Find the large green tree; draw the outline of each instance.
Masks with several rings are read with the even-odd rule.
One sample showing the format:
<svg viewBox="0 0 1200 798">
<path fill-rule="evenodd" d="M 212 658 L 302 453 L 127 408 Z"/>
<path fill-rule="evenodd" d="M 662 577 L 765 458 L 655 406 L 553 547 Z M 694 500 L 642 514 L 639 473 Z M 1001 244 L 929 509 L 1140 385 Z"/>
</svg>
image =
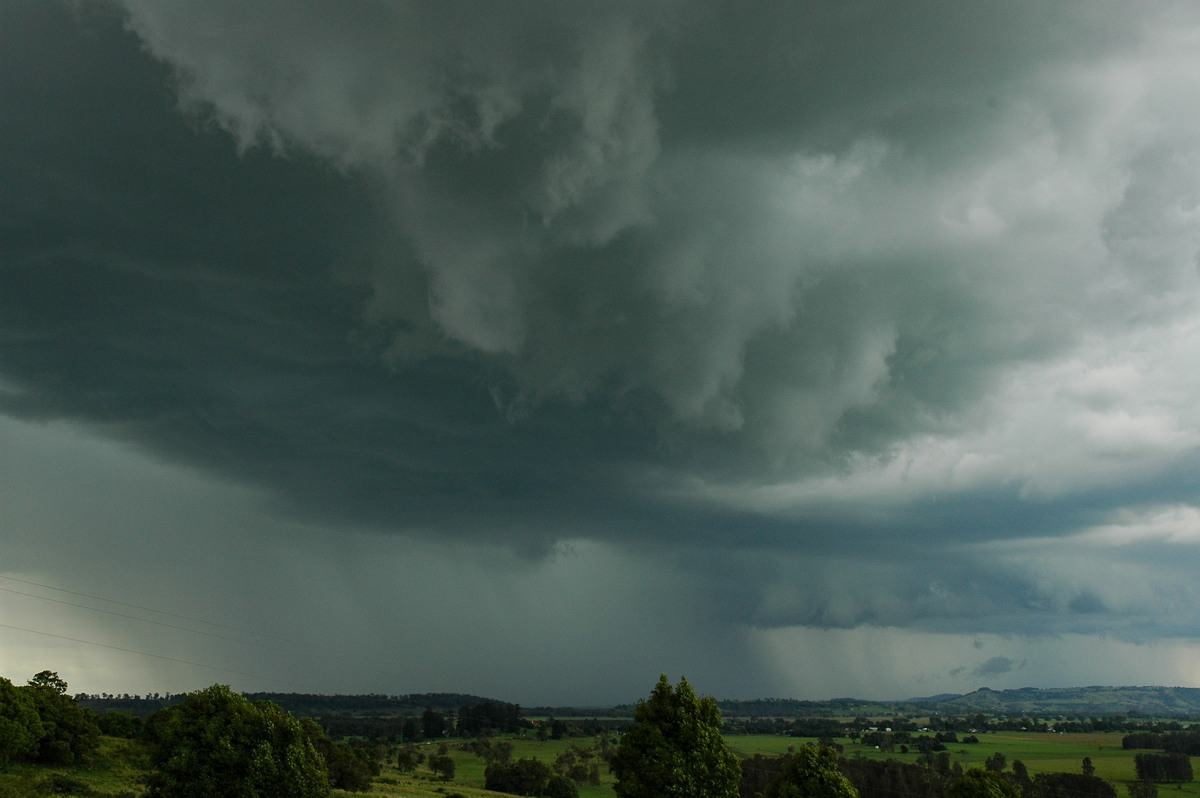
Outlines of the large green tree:
<svg viewBox="0 0 1200 798">
<path fill-rule="evenodd" d="M 1002 774 L 993 770 L 973 769 L 967 771 L 953 782 L 946 791 L 946 798 L 1020 798 L 1021 794 L 1017 787 L 1004 778 Z"/>
<path fill-rule="evenodd" d="M 96 715 L 92 710 L 80 706 L 74 697 L 67 694 L 68 684 L 54 672 L 42 671 L 30 679 L 26 687 L 20 689 L 28 693 L 41 721 L 42 730 L 32 758 L 43 764 L 62 765 L 73 764 L 84 760 L 98 747 L 101 734 Z"/>
<path fill-rule="evenodd" d="M 251 702 L 222 684 L 191 693 L 182 703 L 159 711 L 148 726 L 155 737 L 149 795 L 153 798 L 324 798 L 330 794 L 330 781 L 325 762 L 304 725 L 270 701 Z"/>
<path fill-rule="evenodd" d="M 34 701 L 28 690 L 24 690 L 14 686 L 10 680 L 0 677 L 0 767 L 6 766 L 11 760 L 18 760 L 33 756 L 37 750 L 38 742 L 43 734 L 43 728 Z"/>
<path fill-rule="evenodd" d="M 807 745 L 800 747 L 781 771 L 778 777 L 769 784 L 763 794 L 764 798 L 858 798 L 858 792 L 850 781 L 840 770 L 837 751 L 830 747 Z"/>
<path fill-rule="evenodd" d="M 709 696 L 697 697 L 685 678 L 673 689 L 664 673 L 648 699 L 638 701 L 632 725 L 622 737 L 610 763 L 610 768 L 617 779 L 614 789 L 619 798 L 732 798 L 737 795 L 741 771 L 740 761 L 729 749 L 721 735 L 721 717 L 715 699 Z"/>
</svg>

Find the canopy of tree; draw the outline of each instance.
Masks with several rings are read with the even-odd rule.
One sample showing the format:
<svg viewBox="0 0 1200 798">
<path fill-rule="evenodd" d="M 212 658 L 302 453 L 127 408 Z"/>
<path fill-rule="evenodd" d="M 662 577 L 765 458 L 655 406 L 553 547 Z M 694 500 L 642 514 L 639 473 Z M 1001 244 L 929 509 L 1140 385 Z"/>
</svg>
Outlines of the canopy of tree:
<svg viewBox="0 0 1200 798">
<path fill-rule="evenodd" d="M 839 768 L 839 756 L 834 748 L 804 745 L 793 755 L 775 780 L 770 783 L 763 794 L 764 798 L 858 798 L 858 792 Z"/>
<path fill-rule="evenodd" d="M 8 679 L 0 678 L 0 765 L 13 761 L 28 761 L 53 765 L 68 765 L 85 760 L 98 744 L 100 733 L 94 713 L 79 706 L 75 699 L 66 694 L 67 684 L 55 672 L 43 671 L 30 679 L 27 686 L 16 687 Z"/>
<path fill-rule="evenodd" d="M 222 684 L 191 693 L 181 704 L 159 711 L 147 724 L 155 742 L 152 758 L 155 769 L 151 776 L 149 795 L 153 798 L 324 798 L 330 794 L 330 780 L 325 762 L 303 725 L 276 705 L 266 701 L 252 702 Z"/>
<path fill-rule="evenodd" d="M 970 769 L 952 783 L 946 791 L 946 798 L 1021 798 L 1020 790 L 995 770 Z"/>
<path fill-rule="evenodd" d="M 727 746 L 721 734 L 721 715 L 713 697 L 697 697 L 685 678 L 673 689 L 664 673 L 647 700 L 638 701 L 633 722 L 624 735 L 610 762 L 610 769 L 617 779 L 614 789 L 619 798 L 731 798 L 737 795 L 742 765 Z"/>
</svg>

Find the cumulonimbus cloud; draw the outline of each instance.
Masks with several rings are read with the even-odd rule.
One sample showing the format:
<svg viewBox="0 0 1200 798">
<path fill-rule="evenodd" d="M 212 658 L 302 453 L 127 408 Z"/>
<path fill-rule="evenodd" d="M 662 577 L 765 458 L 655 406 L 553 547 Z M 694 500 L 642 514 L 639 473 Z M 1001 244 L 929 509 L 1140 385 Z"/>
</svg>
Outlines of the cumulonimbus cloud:
<svg viewBox="0 0 1200 798">
<path fill-rule="evenodd" d="M 737 549 L 733 571 L 785 550 L 818 565 L 832 547 L 893 546 L 895 567 L 863 566 L 873 579 L 810 578 L 798 587 L 780 570 L 756 594 L 728 603 L 741 621 L 762 625 L 978 625 L 1092 628 L 1105 610 L 1141 616 L 1156 602 L 1020 573 L 1034 557 L 1000 566 L 987 546 L 1099 527 L 1121 506 L 1187 504 L 1187 470 L 1200 434 L 1190 364 L 1200 352 L 1196 264 L 1200 170 L 1192 11 L 1187 5 L 1011 3 L 929 4 L 537 3 L 520 4 L 152 2 L 121 0 L 122 25 L 160 66 L 120 49 L 127 89 L 88 84 L 121 114 L 55 103 L 65 89 L 15 96 L 30 111 L 11 118 L 57 120 L 57 138 L 14 126 L 30 156 L 4 162 L 10 185 L 33 187 L 4 198 L 10 245 L 5 409 L 27 417 L 74 417 L 215 471 L 268 485 L 286 505 L 337 520 L 426 533 L 495 537 L 542 554 L 555 537 L 598 537 L 635 547 L 640 534 L 705 550 Z M 953 572 L 932 592 L 920 550 L 963 544 L 940 563 Z M 62 177 L 72 149 L 100 141 L 109 155 Z M 67 57 L 50 64 L 28 57 L 31 86 L 47 68 L 89 72 Z M 142 114 L 165 132 L 157 151 L 128 120 Z M 29 208 L 66 207 L 57 228 Z M 184 115 L 161 109 L 168 79 Z"/>
</svg>

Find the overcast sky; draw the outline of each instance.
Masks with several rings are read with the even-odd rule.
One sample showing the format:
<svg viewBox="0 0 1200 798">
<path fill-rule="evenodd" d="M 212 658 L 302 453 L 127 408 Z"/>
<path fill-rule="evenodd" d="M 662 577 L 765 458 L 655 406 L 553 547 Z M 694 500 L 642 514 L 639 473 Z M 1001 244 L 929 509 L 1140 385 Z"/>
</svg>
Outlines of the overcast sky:
<svg viewBox="0 0 1200 798">
<path fill-rule="evenodd" d="M 458 690 L 516 702 L 614 704 L 646 695 L 661 671 L 719 697 L 896 698 L 990 687 L 1200 683 L 1200 6 L 1193 2 L 954 0 L 807 2 L 430 2 L 314 0 L 0 0 L 0 674 L 19 682 L 48 667 L 85 692 L 185 691 L 221 681 L 243 690 L 394 693 Z"/>
</svg>

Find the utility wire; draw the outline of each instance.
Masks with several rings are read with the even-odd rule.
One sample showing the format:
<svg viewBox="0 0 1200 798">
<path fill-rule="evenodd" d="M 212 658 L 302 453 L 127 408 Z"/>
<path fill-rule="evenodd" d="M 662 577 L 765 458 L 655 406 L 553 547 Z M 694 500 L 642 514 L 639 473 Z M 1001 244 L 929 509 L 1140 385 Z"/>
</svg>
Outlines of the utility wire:
<svg viewBox="0 0 1200 798">
<path fill-rule="evenodd" d="M 35 598 L 40 600 L 128 619 L 207 636 L 239 643 L 258 648 L 268 648 L 260 644 L 232 637 L 153 620 L 127 614 L 88 606 L 4 587 L 0 587 L 0 591 L 13 594 Z"/>
<path fill-rule="evenodd" d="M 311 686 L 273 677 L 230 669 L 162 655 L 92 641 L 21 627 L 0 623 L 0 627 L 58 639 L 65 640 L 158 659 L 242 676 L 267 680 L 312 690 Z"/>
<path fill-rule="evenodd" d="M 172 618 L 201 624 L 284 643 L 307 650 L 315 647 L 333 653 L 331 648 L 317 646 L 262 632 L 195 617 L 174 613 L 140 605 L 95 595 L 66 589 L 7 575 L 0 574 L 0 578 L 14 582 L 104 602 L 116 605 L 140 610 Z M 69 605 L 102 612 L 109 611 L 78 605 Z M 159 623 L 148 619 L 137 619 L 149 623 Z M 196 630 L 187 630 L 202 634 L 212 634 Z M 19 591 L 4 588 L 0 589 L 15 593 Z M 50 601 L 59 601 L 43 597 L 33 596 Z M 135 616 L 120 616 L 131 618 Z M 116 615 L 120 613 L 108 613 Z"/>
</svg>

